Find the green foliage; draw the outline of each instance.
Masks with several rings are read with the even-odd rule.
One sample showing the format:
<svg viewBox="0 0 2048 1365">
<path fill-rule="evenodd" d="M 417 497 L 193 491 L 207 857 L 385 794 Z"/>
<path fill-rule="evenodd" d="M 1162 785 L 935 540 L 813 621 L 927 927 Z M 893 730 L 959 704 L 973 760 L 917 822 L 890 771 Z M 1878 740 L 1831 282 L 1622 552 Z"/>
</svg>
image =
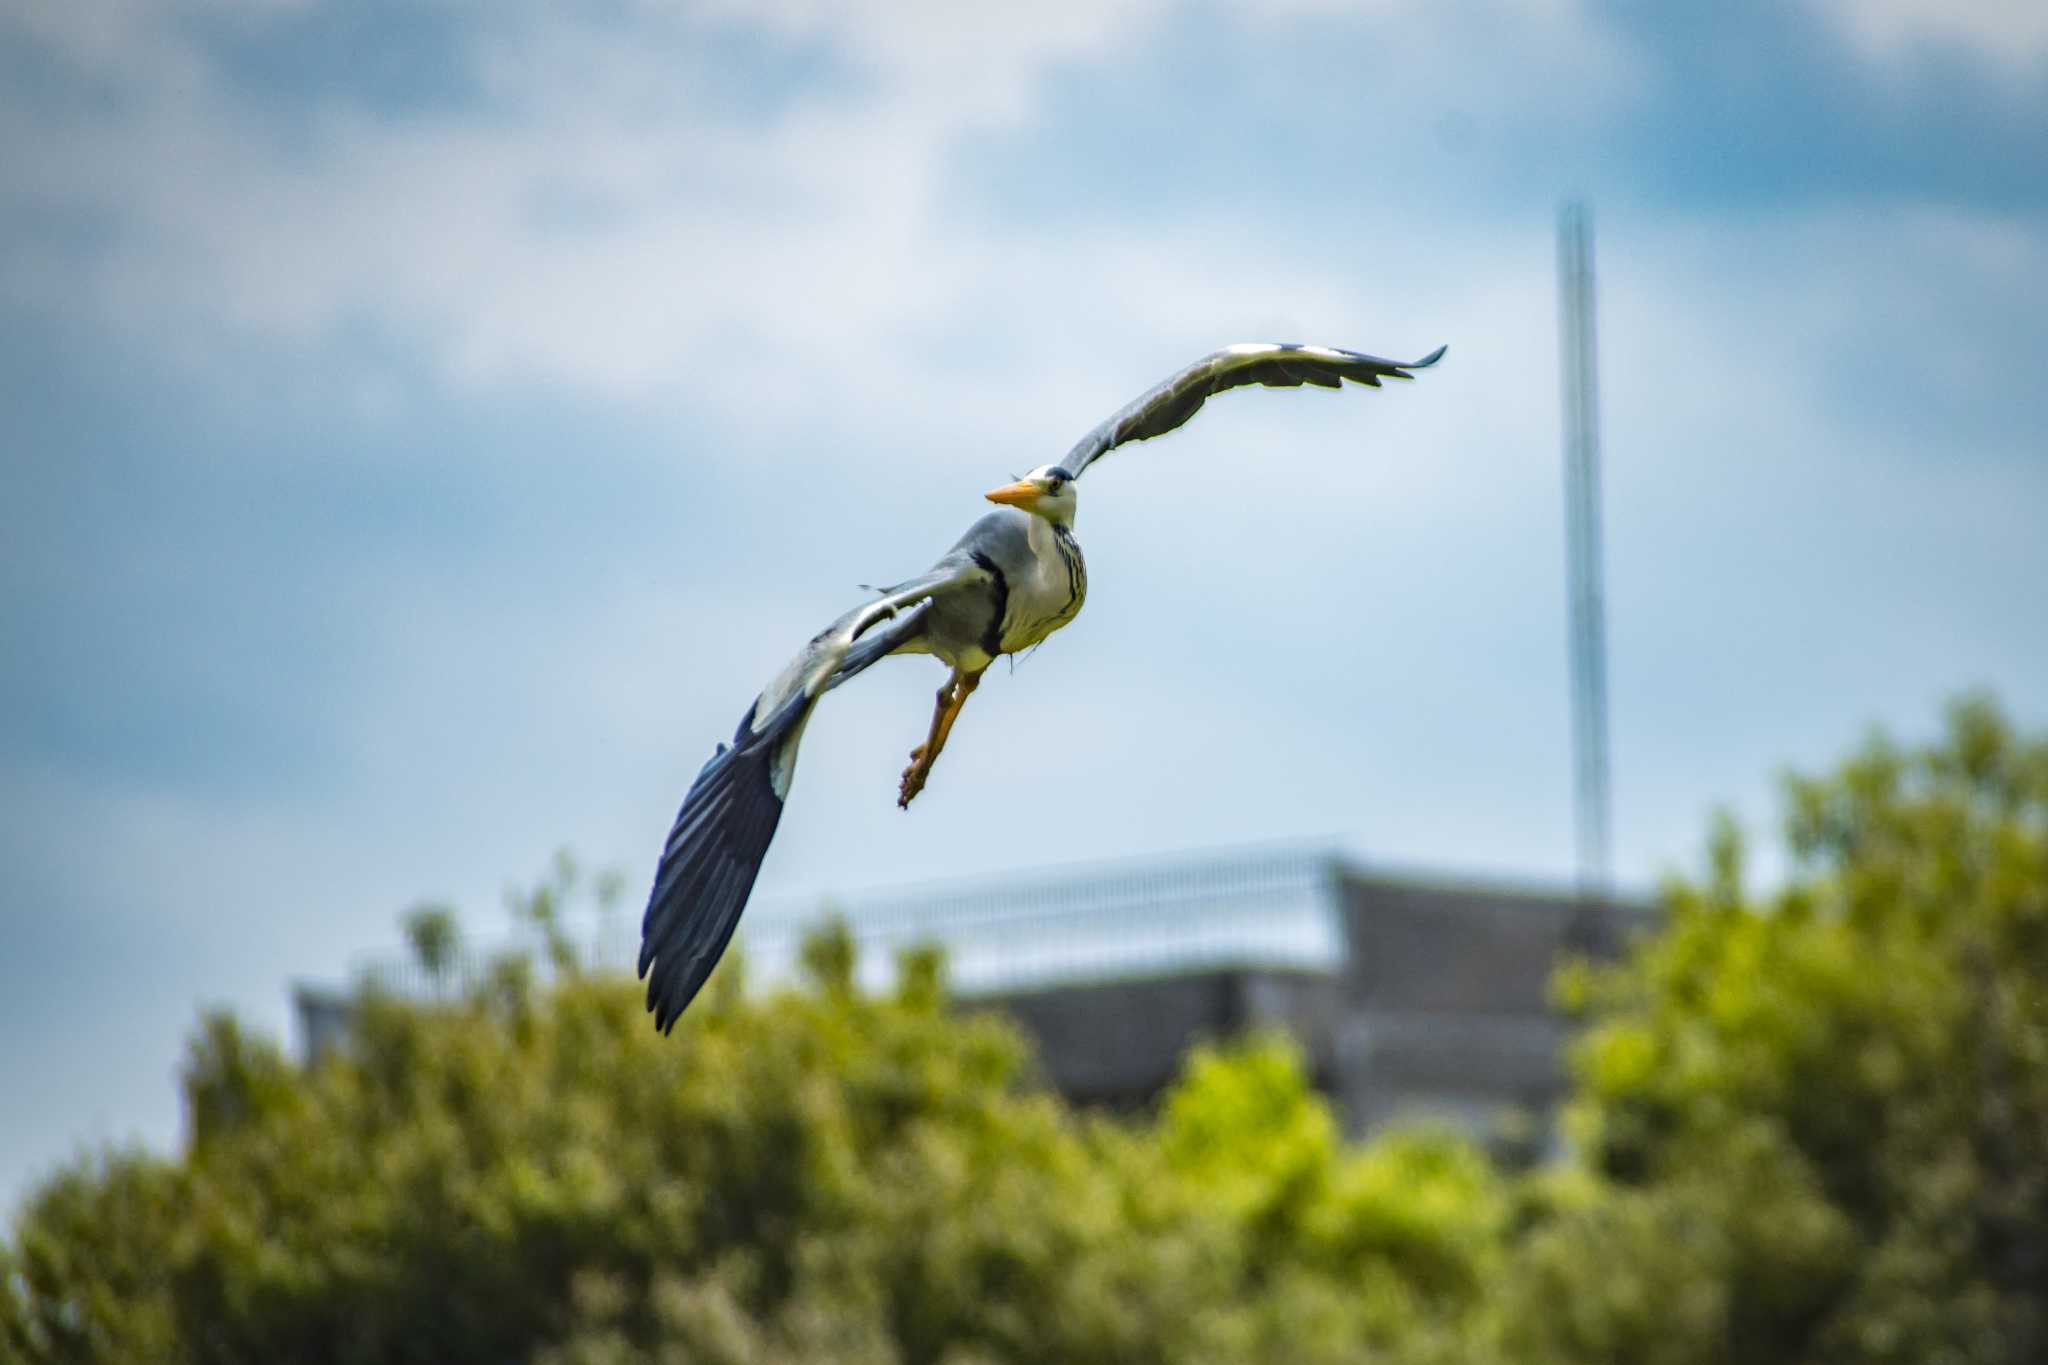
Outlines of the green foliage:
<svg viewBox="0 0 2048 1365">
<path fill-rule="evenodd" d="M 0 1340 L 31 1360 L 858 1361 L 1350 1359 L 1360 1339 L 1391 1340 L 1472 1297 L 1503 1195 L 1483 1159 L 1448 1140 L 1420 1139 L 1370 1155 L 1345 1148 L 1292 1047 L 1277 1038 L 1201 1055 L 1157 1125 L 1079 1116 L 1037 1085 L 1026 1045 L 1004 1020 L 950 1012 L 933 954 L 907 954 L 898 991 L 877 1000 L 852 990 L 853 941 L 835 924 L 806 946 L 811 988 L 758 1000 L 720 983 L 666 1040 L 652 1032 L 630 983 L 570 970 L 545 990 L 490 974 L 460 998 L 408 1002 L 368 988 L 357 997 L 351 1047 L 305 1071 L 224 1016 L 204 1020 L 185 1071 L 193 1139 L 180 1161 L 114 1157 L 59 1176 L 28 1208 L 8 1255 Z"/>
<path fill-rule="evenodd" d="M 437 903 L 424 903 L 405 913 L 400 923 L 416 960 L 438 990 L 445 987 L 460 949 L 460 935 L 457 917 L 453 907 Z"/>
<path fill-rule="evenodd" d="M 1562 972 L 1559 1003 L 1579 1015 L 1568 1164 L 1507 1175 L 1459 1137 L 1420 1131 L 1350 1143 L 1284 1038 L 1199 1049 L 1149 1118 L 1078 1113 L 1041 1087 L 1025 1043 L 1005 1021 L 954 1010 L 935 953 L 905 954 L 893 993 L 862 995 L 845 926 L 829 924 L 803 949 L 804 989 L 753 995 L 729 962 L 669 1039 L 652 1033 L 633 985 L 586 969 L 562 925 L 562 906 L 594 885 L 566 857 L 512 903 L 545 954 L 462 969 L 453 916 L 416 911 L 406 927 L 432 991 L 412 1000 L 363 986 L 348 1046 L 306 1070 L 224 1015 L 202 1018 L 184 1066 L 190 1139 L 176 1160 L 119 1152 L 84 1159 L 41 1187 L 0 1249 L 0 1359 L 38 1361 L 539 1361 L 554 1365 L 645 1365 L 652 1362 L 1345 1361 L 1649 1365 L 2039 1361 L 2048 1343 L 2048 742 L 2020 737 L 1987 702 L 1959 704 L 1940 743 L 1913 751 L 1876 738 L 1831 777 L 1788 779 L 1790 877 L 1768 895 L 1747 891 L 1740 833 L 1720 821 L 1700 881 L 1670 886 L 1668 922 L 1618 962 Z"/>
<path fill-rule="evenodd" d="M 1513 1340 L 1557 1347 L 1513 1351 L 1517 1359 L 1760 1361 L 2036 1361 L 2048 1356 L 2048 751 L 2048 740 L 2019 738 L 1992 704 L 1975 698 L 1953 706 L 1942 742 L 1911 751 L 1877 736 L 1833 776 L 1788 778 L 1791 879 L 1764 899 L 1743 892 L 1741 838 L 1725 820 L 1717 830 L 1704 883 L 1671 887 L 1669 923 L 1621 965 L 1566 973 L 1560 995 L 1593 1020 L 1576 1047 L 1573 1125 L 1590 1162 L 1614 1184 L 1613 1198 L 1556 1219 L 1531 1239 L 1521 1272 L 1540 1285 L 1577 1261 L 1594 1311 L 1551 1323 L 1518 1322 Z M 1675 1349 L 1661 1311 L 1618 1301 L 1629 1296 L 1685 1310 L 1684 1347 Z M 1638 1290 L 1634 1277 L 1669 1272 L 1687 1292 Z"/>
</svg>

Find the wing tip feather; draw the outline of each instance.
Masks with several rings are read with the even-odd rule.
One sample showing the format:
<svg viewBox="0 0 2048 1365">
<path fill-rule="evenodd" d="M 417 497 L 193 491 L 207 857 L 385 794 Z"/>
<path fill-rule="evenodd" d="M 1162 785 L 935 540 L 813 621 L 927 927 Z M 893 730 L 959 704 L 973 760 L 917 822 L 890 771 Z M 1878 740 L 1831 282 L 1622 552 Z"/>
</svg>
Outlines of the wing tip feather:
<svg viewBox="0 0 2048 1365">
<path fill-rule="evenodd" d="M 646 1008 L 660 1034 L 669 1035 L 721 959 L 752 890 L 785 804 L 770 780 L 776 756 L 814 703 L 798 697 L 777 710 L 762 730 L 719 752 L 706 764 L 686 796 L 659 863 L 643 921 L 637 975 L 646 981 Z"/>
</svg>

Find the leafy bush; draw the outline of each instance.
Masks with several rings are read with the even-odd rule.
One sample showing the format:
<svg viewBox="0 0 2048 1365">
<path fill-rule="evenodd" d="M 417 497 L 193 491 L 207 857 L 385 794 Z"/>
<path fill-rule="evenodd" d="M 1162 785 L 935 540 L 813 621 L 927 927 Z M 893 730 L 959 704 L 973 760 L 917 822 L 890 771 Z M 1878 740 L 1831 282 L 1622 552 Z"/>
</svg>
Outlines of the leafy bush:
<svg viewBox="0 0 2048 1365">
<path fill-rule="evenodd" d="M 547 895 L 530 898 L 549 958 L 456 973 L 460 936 L 443 910 L 416 912 L 409 928 L 431 989 L 410 1000 L 363 988 L 347 1047 L 304 1069 L 224 1015 L 202 1019 L 185 1066 L 190 1141 L 175 1160 L 132 1151 L 87 1157 L 44 1183 L 0 1251 L 0 1355 L 36 1362 L 536 1361 L 568 1365 L 656 1362 L 1353 1361 L 1589 1363 L 2038 1362 L 2048 1344 L 2048 741 L 2020 738 L 1988 702 L 1958 704 L 1942 742 L 1913 752 L 1876 739 L 1832 777 L 1789 779 L 1791 877 L 1768 896 L 1744 889 L 1741 839 L 1724 823 L 1702 880 L 1670 886 L 1668 922 L 1618 962 L 1562 972 L 1559 1001 L 1579 1015 L 1569 1164 L 1508 1175 L 1456 1136 L 1411 1132 L 1348 1143 L 1289 1042 L 1269 1036 L 1196 1051 L 1150 1118 L 1078 1113 L 1041 1085 L 1025 1042 L 1003 1019 L 952 1010 L 933 954 L 909 955 L 893 994 L 860 995 L 843 928 L 808 945 L 805 989 L 750 995 L 730 963 L 668 1040 L 650 1030 L 633 984 L 580 970 Z"/>
</svg>

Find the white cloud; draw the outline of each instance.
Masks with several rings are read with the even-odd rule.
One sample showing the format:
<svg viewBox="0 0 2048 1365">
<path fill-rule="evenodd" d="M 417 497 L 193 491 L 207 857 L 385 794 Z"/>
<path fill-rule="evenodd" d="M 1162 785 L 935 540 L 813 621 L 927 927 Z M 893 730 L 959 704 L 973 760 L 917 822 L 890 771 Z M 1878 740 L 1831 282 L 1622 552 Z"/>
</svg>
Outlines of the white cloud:
<svg viewBox="0 0 2048 1365">
<path fill-rule="evenodd" d="M 2048 55 L 2048 6 L 2028 0 L 1807 0 L 1839 28 L 1864 56 L 1889 64 L 1908 58 L 1933 43 L 1968 49 L 1991 65 L 2021 74 L 2037 74 Z"/>
<path fill-rule="evenodd" d="M 958 255 L 931 227 L 931 181 L 941 152 L 967 128 L 1019 116 L 1047 62 L 1085 56 L 1130 35 L 1156 4 L 993 7 L 708 6 L 668 11 L 641 31 L 606 29 L 523 8 L 479 17 L 473 53 L 499 101 L 483 113 L 390 119 L 333 109 L 306 135 L 274 136 L 263 110 L 240 103 L 208 67 L 207 54 L 151 8 L 100 0 L 33 23 L 41 39 L 125 89 L 116 111 L 52 116 L 24 102 L 8 110 L 18 154 L 6 190 L 15 203 L 89 208 L 115 220 L 117 237 L 95 260 L 49 254 L 8 277 L 12 293 L 47 304 L 84 300 L 137 333 L 215 329 L 304 343 L 360 321 L 428 340 L 455 378 L 482 383 L 537 377 L 613 394 L 644 392 L 701 363 L 746 364 L 733 350 L 768 344 L 871 369 L 887 352 L 874 343 L 930 316 L 946 298 Z M 720 118 L 694 91 L 718 24 L 763 24 L 823 39 L 876 79 L 835 94 L 801 94 L 763 123 Z M 549 222 L 548 203 L 591 205 L 589 222 Z"/>
<path fill-rule="evenodd" d="M 904 344 L 960 325 L 987 274 L 1053 257 L 1050 273 L 1107 278 L 1119 295 L 1102 303 L 1154 319 L 1212 317 L 1216 294 L 1271 286 L 1272 271 L 1234 287 L 1192 259 L 1166 264 L 1152 244 L 1133 254 L 1126 244 L 1004 242 L 947 218 L 937 179 L 964 135 L 1029 117 L 1047 74 L 1066 63 L 1112 60 L 1148 42 L 1166 0 L 967 7 L 929 2 L 863 8 L 803 1 L 642 6 L 637 30 L 598 27 L 541 7 L 480 8 L 466 54 L 493 94 L 488 108 L 387 117 L 332 104 L 285 132 L 221 78 L 206 50 L 150 6 L 99 0 L 39 29 L 126 92 L 112 111 L 52 115 L 24 101 L 5 111 L 21 145 L 5 191 L 15 202 L 89 209 L 116 222 L 114 237 L 98 249 L 25 251 L 3 279 L 17 301 L 95 310 L 155 344 L 170 336 L 199 364 L 220 335 L 310 345 L 355 324 L 417 343 L 459 385 L 547 382 L 619 399 L 655 395 L 687 373 L 706 390 L 742 385 L 767 364 L 803 372 L 816 410 L 913 387 Z M 701 91 L 710 46 L 731 26 L 822 44 L 857 78 L 798 91 L 755 120 L 722 115 Z M 1584 69 L 1577 92 L 1613 87 L 1627 65 L 1569 5 L 1549 1 L 1463 8 L 1431 20 L 1375 18 L 1415 59 L 1400 70 L 1435 67 L 1485 13 L 1557 44 L 1556 62 Z M 1158 278 L 1156 289 L 1131 288 L 1131 268 Z"/>
</svg>

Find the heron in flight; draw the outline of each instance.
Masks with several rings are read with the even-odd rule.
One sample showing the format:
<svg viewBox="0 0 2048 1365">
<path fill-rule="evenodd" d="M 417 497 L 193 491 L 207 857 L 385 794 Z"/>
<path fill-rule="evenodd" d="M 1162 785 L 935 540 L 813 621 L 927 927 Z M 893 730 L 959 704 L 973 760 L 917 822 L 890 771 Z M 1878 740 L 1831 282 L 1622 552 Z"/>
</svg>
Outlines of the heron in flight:
<svg viewBox="0 0 2048 1365">
<path fill-rule="evenodd" d="M 783 811 L 804 729 L 822 696 L 891 654 L 931 654 L 950 667 L 927 733 L 901 777 L 897 803 L 905 809 L 923 789 L 961 711 L 994 659 L 1031 648 L 1074 619 L 1087 595 L 1086 569 L 1074 532 L 1077 481 L 1097 459 L 1118 447 L 1180 428 L 1214 394 L 1243 385 L 1342 388 L 1346 379 L 1372 387 L 1437 362 L 1445 347 L 1413 363 L 1310 345 L 1253 343 L 1218 350 L 1153 388 L 1090 431 L 1062 458 L 984 495 L 999 507 L 980 518 L 928 572 L 880 592 L 818 633 L 749 706 L 729 744 L 721 744 L 691 785 L 665 844 L 643 921 L 638 968 L 657 1027 L 666 1033 L 700 989 L 729 943 Z"/>
</svg>

